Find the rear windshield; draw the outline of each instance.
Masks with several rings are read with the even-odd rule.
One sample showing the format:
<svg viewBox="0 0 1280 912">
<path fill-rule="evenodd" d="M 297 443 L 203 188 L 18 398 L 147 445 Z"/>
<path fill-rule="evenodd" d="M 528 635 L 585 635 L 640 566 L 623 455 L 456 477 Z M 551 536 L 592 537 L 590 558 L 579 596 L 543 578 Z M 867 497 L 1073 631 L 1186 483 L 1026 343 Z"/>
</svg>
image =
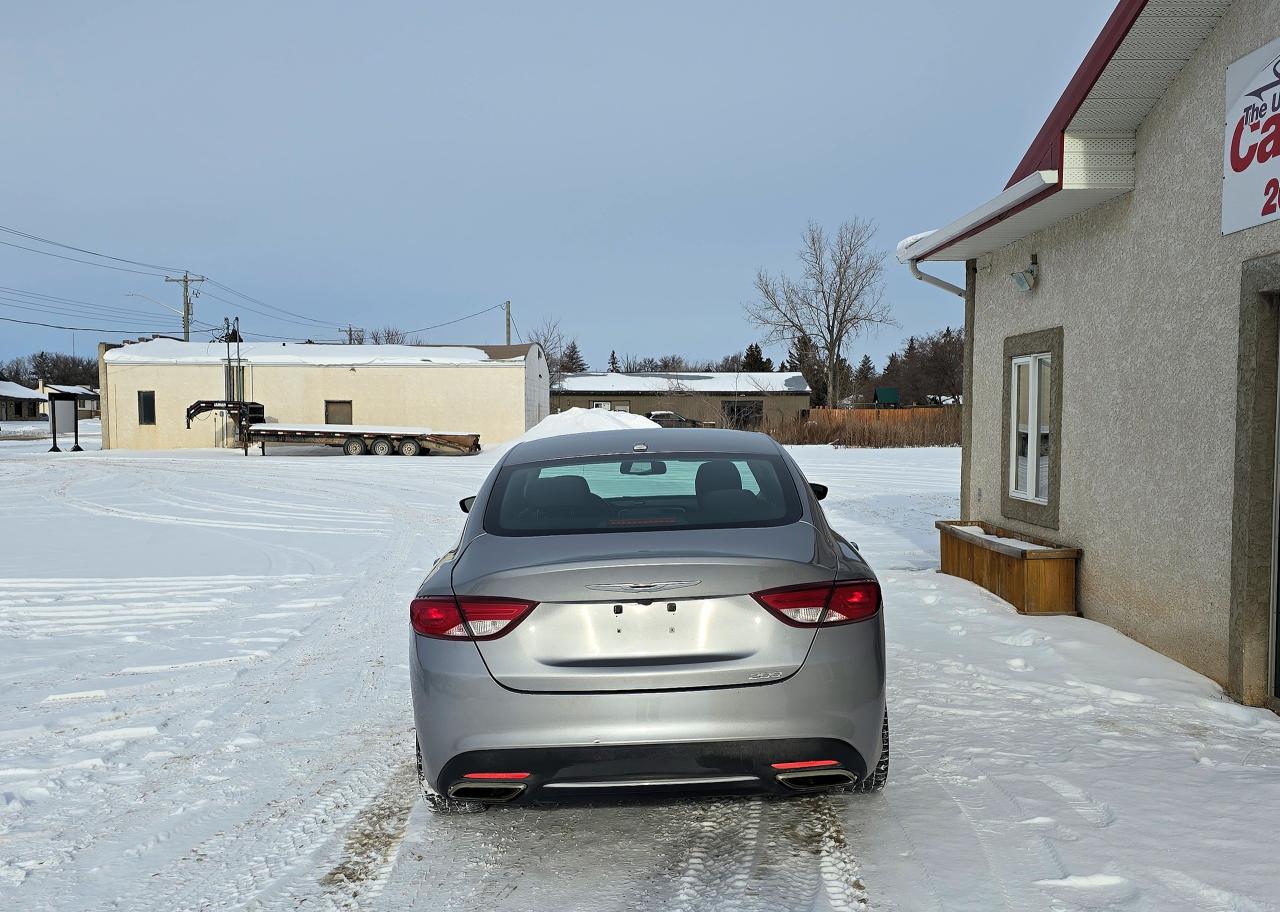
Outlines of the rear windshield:
<svg viewBox="0 0 1280 912">
<path fill-rule="evenodd" d="M 500 472 L 485 512 L 484 529 L 492 534 L 515 536 L 555 534 L 776 526 L 792 523 L 801 517 L 801 507 L 794 481 L 781 459 L 771 456 L 711 454 L 645 455 L 596 457 L 508 466 Z"/>
</svg>

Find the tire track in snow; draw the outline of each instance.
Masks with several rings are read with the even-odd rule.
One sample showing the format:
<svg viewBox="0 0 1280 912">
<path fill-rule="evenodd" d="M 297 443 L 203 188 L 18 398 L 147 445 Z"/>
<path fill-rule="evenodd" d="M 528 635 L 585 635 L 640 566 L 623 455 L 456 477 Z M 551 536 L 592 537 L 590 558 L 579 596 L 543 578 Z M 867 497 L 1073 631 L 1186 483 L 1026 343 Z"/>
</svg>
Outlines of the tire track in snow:
<svg viewBox="0 0 1280 912">
<path fill-rule="evenodd" d="M 819 795 L 806 798 L 721 799 L 703 803 L 695 837 L 687 852 L 677 890 L 667 907 L 682 912 L 775 912 L 782 909 L 843 911 L 868 909 L 868 897 L 833 803 L 842 799 Z"/>
<path fill-rule="evenodd" d="M 340 701 L 344 706 L 359 705 L 369 708 L 358 729 L 326 737 L 330 746 L 321 769 L 307 775 L 312 789 L 306 798 L 296 792 L 267 801 L 238 823 L 194 845 L 173 863 L 152 876 L 144 887 L 115 900 L 115 908 L 131 912 L 144 907 L 176 912 L 223 908 L 259 911 L 296 908 L 295 897 L 311 894 L 334 901 L 332 886 L 320 884 L 320 859 L 336 857 L 330 848 L 360 819 L 357 815 L 380 795 L 403 795 L 395 787 L 410 751 L 411 737 L 406 727 L 407 713 L 388 712 L 389 703 L 380 696 L 394 686 L 385 673 L 377 674 L 370 668 L 351 676 L 360 658 L 382 658 L 353 650 L 344 630 L 353 626 L 362 630 L 398 615 L 402 600 L 394 590 L 418 543 L 425 518 L 390 502 L 386 504 L 402 534 L 390 538 L 389 547 L 353 584 L 349 610 L 328 619 L 327 628 L 238 679 L 239 689 L 211 715 L 218 719 L 240 707 L 251 693 L 315 687 L 314 674 L 350 675 Z M 386 871 L 371 872 L 366 889 L 371 891 L 385 879 Z M 371 650 L 379 648 L 378 640 L 365 641 Z"/>
</svg>

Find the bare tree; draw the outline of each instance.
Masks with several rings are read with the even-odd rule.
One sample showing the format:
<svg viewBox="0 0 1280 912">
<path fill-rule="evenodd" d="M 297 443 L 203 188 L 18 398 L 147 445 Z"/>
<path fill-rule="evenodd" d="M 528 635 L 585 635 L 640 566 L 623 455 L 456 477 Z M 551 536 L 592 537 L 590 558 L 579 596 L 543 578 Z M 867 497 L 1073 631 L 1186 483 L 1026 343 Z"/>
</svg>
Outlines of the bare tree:
<svg viewBox="0 0 1280 912">
<path fill-rule="evenodd" d="M 406 332 L 394 326 L 388 325 L 378 329 L 370 330 L 369 337 L 372 344 L 385 344 L 389 345 L 412 344 Z"/>
<path fill-rule="evenodd" d="M 555 390 L 559 385 L 564 373 L 562 366 L 567 341 L 558 320 L 549 317 L 528 334 L 529 341 L 537 344 L 541 347 L 548 366 L 548 374 L 551 388 Z"/>
<path fill-rule="evenodd" d="M 834 237 L 829 237 L 821 226 L 811 221 L 804 235 L 804 245 L 799 255 L 803 275 L 796 281 L 781 273 L 776 278 L 761 269 L 754 280 L 759 300 L 745 305 L 746 314 L 766 332 L 765 344 L 792 341 L 804 335 L 811 339 L 824 365 L 827 381 L 827 405 L 840 402 L 841 361 L 846 345 L 874 326 L 894 325 L 889 304 L 884 300 L 883 273 L 884 252 L 872 248 L 875 226 L 869 221 L 856 218 L 841 224 Z"/>
<path fill-rule="evenodd" d="M 658 359 L 650 357 L 640 357 L 630 354 L 625 354 L 622 359 L 622 373 L 631 373 L 654 372 L 661 370 Z"/>
</svg>

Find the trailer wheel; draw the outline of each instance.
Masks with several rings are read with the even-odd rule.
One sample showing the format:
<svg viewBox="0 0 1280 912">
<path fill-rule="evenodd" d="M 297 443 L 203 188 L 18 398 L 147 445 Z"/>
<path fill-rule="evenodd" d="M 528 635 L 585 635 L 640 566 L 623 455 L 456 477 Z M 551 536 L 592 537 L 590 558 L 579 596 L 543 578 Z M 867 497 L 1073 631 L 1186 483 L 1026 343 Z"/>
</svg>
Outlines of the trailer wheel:
<svg viewBox="0 0 1280 912">
<path fill-rule="evenodd" d="M 400 441 L 398 451 L 401 456 L 415 457 L 421 454 L 421 445 L 418 440 L 411 438 L 406 438 Z"/>
<path fill-rule="evenodd" d="M 359 438 L 353 437 L 347 439 L 343 445 L 343 453 L 349 456 L 356 456 L 363 455 L 366 451 L 366 446 L 363 440 Z"/>
<path fill-rule="evenodd" d="M 376 456 L 385 456 L 390 455 L 396 451 L 392 444 L 387 438 L 380 437 L 374 439 L 369 447 L 369 451 Z"/>
</svg>

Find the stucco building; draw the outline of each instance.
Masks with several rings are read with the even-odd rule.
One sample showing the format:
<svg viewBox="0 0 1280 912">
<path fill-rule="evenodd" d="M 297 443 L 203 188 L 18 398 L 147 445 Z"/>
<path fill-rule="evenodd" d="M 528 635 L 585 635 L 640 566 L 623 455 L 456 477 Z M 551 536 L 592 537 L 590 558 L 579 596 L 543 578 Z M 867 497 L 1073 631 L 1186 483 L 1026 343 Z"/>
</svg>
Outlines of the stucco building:
<svg viewBox="0 0 1280 912">
<path fill-rule="evenodd" d="M 157 339 L 115 347 L 100 347 L 103 448 L 146 449 L 233 446 L 237 440 L 234 426 L 218 413 L 206 414 L 186 428 L 186 407 L 199 400 L 243 399 L 263 404 L 268 422 L 428 427 L 439 433 L 478 433 L 484 446 L 515 439 L 549 413 L 549 376 L 541 348 L 537 344 L 511 345 L 440 346 L 262 343 L 222 344 Z"/>
<path fill-rule="evenodd" d="M 654 372 L 650 373 L 582 373 L 565 375 L 553 391 L 554 406 L 560 410 L 573 407 L 600 408 L 644 414 L 656 411 L 673 411 L 689 419 L 718 426 L 753 429 L 777 425 L 805 414 L 810 406 L 810 389 L 802 374 L 795 372 Z"/>
<path fill-rule="evenodd" d="M 44 394 L 11 381 L 0 379 L 0 421 L 27 420 L 35 420 L 41 413 L 41 406 L 47 401 Z"/>
<path fill-rule="evenodd" d="M 963 261 L 966 338 L 962 514 L 1083 549 L 1078 571 L 1078 609 L 1219 681 L 1244 702 L 1276 706 L 1278 646 L 1274 590 L 1277 375 L 1280 279 L 1280 1 L 1122 0 L 1014 172 L 1005 190 L 941 229 L 903 241 L 898 256 L 923 278 L 938 284 L 927 263 Z"/>
</svg>

